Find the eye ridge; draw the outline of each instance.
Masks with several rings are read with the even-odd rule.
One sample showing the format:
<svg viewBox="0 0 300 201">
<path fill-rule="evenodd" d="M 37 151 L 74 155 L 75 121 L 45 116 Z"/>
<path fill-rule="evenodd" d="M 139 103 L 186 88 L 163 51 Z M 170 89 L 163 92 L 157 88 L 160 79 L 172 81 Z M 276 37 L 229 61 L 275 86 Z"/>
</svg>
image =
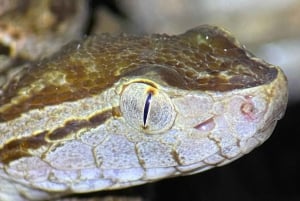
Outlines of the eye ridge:
<svg viewBox="0 0 300 201">
<path fill-rule="evenodd" d="M 146 124 L 147 122 L 147 118 L 149 113 L 150 107 L 152 96 L 153 95 L 152 92 L 149 92 L 147 97 L 145 101 L 144 109 L 143 118 L 143 128 L 147 128 Z"/>
</svg>

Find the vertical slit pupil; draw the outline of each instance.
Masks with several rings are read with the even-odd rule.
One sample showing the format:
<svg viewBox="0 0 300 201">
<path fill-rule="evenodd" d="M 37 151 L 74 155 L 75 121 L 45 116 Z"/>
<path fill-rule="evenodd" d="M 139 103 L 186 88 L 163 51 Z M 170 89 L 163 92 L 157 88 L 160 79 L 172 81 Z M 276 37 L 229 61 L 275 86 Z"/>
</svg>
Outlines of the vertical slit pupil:
<svg viewBox="0 0 300 201">
<path fill-rule="evenodd" d="M 152 97 L 152 93 L 148 93 L 148 95 L 145 102 L 143 117 L 143 122 L 145 128 L 146 124 L 146 123 L 149 112 L 151 99 Z"/>
</svg>

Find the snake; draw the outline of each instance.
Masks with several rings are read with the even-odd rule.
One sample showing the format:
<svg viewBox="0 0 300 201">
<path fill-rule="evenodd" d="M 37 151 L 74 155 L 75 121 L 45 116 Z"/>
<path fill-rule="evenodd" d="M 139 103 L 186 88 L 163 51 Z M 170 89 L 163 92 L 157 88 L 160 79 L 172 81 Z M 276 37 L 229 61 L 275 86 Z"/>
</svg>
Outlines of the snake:
<svg viewBox="0 0 300 201">
<path fill-rule="evenodd" d="M 102 34 L 71 42 L 53 55 L 27 64 L 8 78 L 8 73 L 2 73 L 5 78 L 0 90 L 0 201 L 53 200 L 66 195 L 124 188 L 182 175 L 190 175 L 227 164 L 250 152 L 269 138 L 279 120 L 283 117 L 287 103 L 287 79 L 281 69 L 254 56 L 227 31 L 217 26 L 201 25 L 178 35 L 158 34 L 145 35 L 115 34 Z M 38 50 L 33 53 L 41 54 Z"/>
</svg>

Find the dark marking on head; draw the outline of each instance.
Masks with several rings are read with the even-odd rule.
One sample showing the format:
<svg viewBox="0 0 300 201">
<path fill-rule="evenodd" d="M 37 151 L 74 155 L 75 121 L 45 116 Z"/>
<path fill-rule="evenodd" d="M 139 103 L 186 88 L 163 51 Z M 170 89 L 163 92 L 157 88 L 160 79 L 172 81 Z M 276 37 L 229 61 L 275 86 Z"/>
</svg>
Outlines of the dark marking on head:
<svg viewBox="0 0 300 201">
<path fill-rule="evenodd" d="M 73 134 L 79 130 L 85 128 L 89 126 L 89 122 L 86 120 L 70 120 L 65 123 L 63 127 L 60 127 L 49 133 L 48 132 L 47 138 L 51 141 L 55 141 L 63 139 L 68 137 L 68 136 Z"/>
<path fill-rule="evenodd" d="M 13 140 L 4 145 L 0 150 L 0 162 L 2 163 L 6 163 L 6 164 L 10 162 L 18 159 L 22 157 L 28 157 L 32 155 L 27 151 L 30 149 L 37 149 L 48 144 L 45 139 L 45 134 L 46 136 L 47 130 L 36 135 L 31 137 L 27 137 Z"/>
<path fill-rule="evenodd" d="M 93 128 L 104 123 L 106 120 L 112 116 L 112 111 L 110 110 L 106 110 L 108 111 L 101 112 L 96 114 L 92 116 L 86 120 L 85 119 L 81 120 L 70 120 L 65 123 L 64 126 L 58 128 L 53 131 L 48 133 L 47 135 L 47 139 L 51 141 L 55 141 L 65 139 L 79 131 L 85 129 Z"/>
<path fill-rule="evenodd" d="M 173 86 L 179 85 L 177 84 L 180 83 L 180 85 L 184 84 L 185 82 L 182 76 L 179 72 L 172 68 L 167 67 L 154 64 L 155 65 L 151 65 L 147 64 L 149 65 L 143 65 L 137 68 L 132 69 L 125 73 L 124 72 L 124 76 L 131 77 L 142 77 L 145 79 L 137 79 L 133 81 L 135 82 L 147 84 L 153 87 L 154 88 L 158 88 L 156 84 L 155 83 L 150 81 L 150 80 L 157 81 L 162 81 Z"/>
<path fill-rule="evenodd" d="M 66 122 L 63 126 L 56 129 L 51 132 L 46 130 L 39 133 L 31 137 L 26 137 L 10 141 L 3 146 L 0 150 L 0 162 L 8 164 L 10 162 L 18 159 L 22 157 L 27 157 L 31 156 L 29 150 L 37 149 L 43 146 L 50 146 L 53 142 L 61 140 L 67 140 L 68 137 L 74 135 L 79 131 L 83 129 L 88 129 L 93 128 L 103 123 L 112 116 L 111 109 L 103 112 L 96 114 L 92 116 L 86 120 L 71 120 Z"/>
<path fill-rule="evenodd" d="M 112 110 L 107 110 L 105 111 L 104 111 L 100 113 L 94 115 L 89 118 L 90 126 L 94 127 L 104 123 L 107 120 L 112 116 Z"/>
</svg>

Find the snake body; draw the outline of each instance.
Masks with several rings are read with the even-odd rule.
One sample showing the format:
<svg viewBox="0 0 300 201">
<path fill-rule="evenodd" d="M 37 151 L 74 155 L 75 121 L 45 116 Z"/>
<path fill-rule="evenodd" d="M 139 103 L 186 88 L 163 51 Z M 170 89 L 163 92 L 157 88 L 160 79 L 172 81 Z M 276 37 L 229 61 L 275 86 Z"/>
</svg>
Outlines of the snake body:
<svg viewBox="0 0 300 201">
<path fill-rule="evenodd" d="M 136 36 L 124 34 L 114 35 L 105 34 L 89 37 L 80 42 L 74 41 L 52 57 L 25 67 L 2 86 L 0 101 L 0 201 L 44 200 L 70 194 L 128 187 L 169 177 L 198 173 L 216 166 L 221 166 L 239 158 L 264 142 L 271 134 L 278 120 L 283 116 L 287 102 L 287 81 L 282 71 L 277 67 L 269 64 L 255 57 L 241 46 L 229 33 L 217 27 L 207 25 L 203 25 L 176 36 L 161 34 Z"/>
</svg>

